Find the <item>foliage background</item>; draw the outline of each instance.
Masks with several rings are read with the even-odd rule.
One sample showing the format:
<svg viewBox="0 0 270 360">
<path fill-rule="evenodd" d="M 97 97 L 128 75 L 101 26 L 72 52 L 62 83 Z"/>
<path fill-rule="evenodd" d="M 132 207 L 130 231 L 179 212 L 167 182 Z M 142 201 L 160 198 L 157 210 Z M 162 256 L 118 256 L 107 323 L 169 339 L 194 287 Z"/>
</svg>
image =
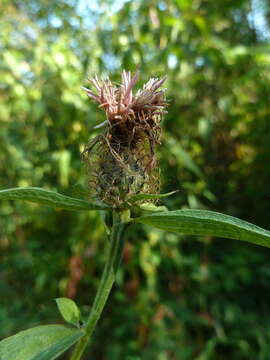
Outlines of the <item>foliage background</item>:
<svg viewBox="0 0 270 360">
<path fill-rule="evenodd" d="M 76 196 L 75 184 L 84 184 L 84 169 L 80 160 L 80 152 L 89 139 L 98 133 L 92 128 L 103 120 L 103 115 L 79 89 L 89 74 L 111 75 L 117 82 L 121 68 L 132 70 L 141 69 L 141 83 L 151 76 L 167 75 L 168 97 L 171 103 L 164 125 L 163 144 L 158 151 L 163 172 L 163 191 L 180 190 L 178 194 L 163 202 L 171 209 L 190 207 L 211 209 L 240 217 L 269 229 L 270 131 L 269 115 L 270 65 L 269 23 L 270 5 L 269 0 L 228 0 L 224 1 L 198 0 L 105 1 L 60 0 L 56 2 L 47 0 L 3 0 L 0 6 L 0 187 L 39 186 Z M 270 347 L 270 250 L 231 240 L 187 237 L 139 226 L 130 231 L 118 280 L 86 358 L 100 359 L 217 360 L 269 359 Z M 61 296 L 73 296 L 86 314 L 95 293 L 104 262 L 105 236 L 100 214 L 94 212 L 79 213 L 56 210 L 27 203 L 3 202 L 0 206 L 0 336 L 4 337 L 37 324 L 61 321 L 52 299 Z"/>
</svg>

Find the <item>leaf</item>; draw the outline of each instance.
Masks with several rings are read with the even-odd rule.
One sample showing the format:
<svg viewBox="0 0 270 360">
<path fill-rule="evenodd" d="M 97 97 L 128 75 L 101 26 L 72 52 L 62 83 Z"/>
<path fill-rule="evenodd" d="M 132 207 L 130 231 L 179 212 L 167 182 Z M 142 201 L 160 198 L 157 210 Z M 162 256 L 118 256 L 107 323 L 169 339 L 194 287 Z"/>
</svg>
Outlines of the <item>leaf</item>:
<svg viewBox="0 0 270 360">
<path fill-rule="evenodd" d="M 78 326 L 79 323 L 81 319 L 81 316 L 80 311 L 78 307 L 74 301 L 68 298 L 59 298 L 55 299 L 56 302 L 59 310 L 61 314 L 65 321 L 72 324 L 76 326 Z"/>
<path fill-rule="evenodd" d="M 188 169 L 194 173 L 196 175 L 201 178 L 203 178 L 203 174 L 201 170 L 193 160 L 189 153 L 181 147 L 177 141 L 172 137 L 166 137 L 166 142 L 169 153 L 174 155 L 177 160 L 178 163 L 182 163 L 184 167 Z"/>
<path fill-rule="evenodd" d="M 133 219 L 135 222 L 142 223 L 159 228 L 159 229 L 191 235 L 213 236 L 240 240 L 250 242 L 254 244 L 270 247 L 270 231 L 264 229 L 250 223 L 231 216 L 215 212 L 204 210 L 179 210 L 175 211 L 170 211 L 148 215 Z"/>
<path fill-rule="evenodd" d="M 80 330 L 60 325 L 45 325 L 32 328 L 21 332 L 5 339 L 0 342 L 0 360 L 51 360 L 55 359 L 69 348 L 81 338 L 85 334 Z"/>
<path fill-rule="evenodd" d="M 178 190 L 163 194 L 140 194 L 134 195 L 128 198 L 128 202 L 133 203 L 137 202 L 138 201 L 144 200 L 157 199 L 166 197 L 170 196 L 175 193 L 179 191 Z"/>
<path fill-rule="evenodd" d="M 89 196 L 89 192 L 86 187 L 81 184 L 78 183 L 76 184 L 71 187 L 72 196 L 73 194 L 76 198 L 77 196 L 84 199 L 88 197 Z"/>
<path fill-rule="evenodd" d="M 150 213 L 149 212 L 153 213 L 154 212 L 162 212 L 167 211 L 167 208 L 164 206 L 157 206 L 152 203 L 143 203 L 139 205 L 138 206 L 140 210 Z"/>
<path fill-rule="evenodd" d="M 103 210 L 109 207 L 104 204 L 95 203 L 93 204 L 87 201 L 80 199 L 75 198 L 60 194 L 59 193 L 40 188 L 34 187 L 19 187 L 15 188 L 0 190 L 0 199 L 5 200 L 24 200 L 37 203 L 55 208 L 58 208 L 70 210 Z"/>
</svg>

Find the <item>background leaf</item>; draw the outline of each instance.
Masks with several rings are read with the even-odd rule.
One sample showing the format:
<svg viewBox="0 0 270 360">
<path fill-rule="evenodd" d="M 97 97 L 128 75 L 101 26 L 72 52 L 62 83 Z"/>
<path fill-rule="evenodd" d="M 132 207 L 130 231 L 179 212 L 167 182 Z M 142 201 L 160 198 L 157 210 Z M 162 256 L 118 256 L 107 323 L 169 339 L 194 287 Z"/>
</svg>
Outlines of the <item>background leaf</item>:
<svg viewBox="0 0 270 360">
<path fill-rule="evenodd" d="M 55 299 L 59 310 L 61 314 L 65 321 L 74 325 L 77 326 L 81 318 L 80 310 L 76 304 L 72 299 L 66 298 L 62 297 L 64 298 L 59 298 Z"/>
<path fill-rule="evenodd" d="M 5 200 L 24 200 L 37 203 L 55 208 L 60 208 L 70 210 L 103 210 L 109 207 L 105 205 L 97 204 L 93 204 L 84 200 L 75 198 L 60 194 L 59 193 L 35 187 L 21 187 L 15 188 L 0 190 L 0 199 Z"/>
<path fill-rule="evenodd" d="M 178 232 L 188 235 L 197 235 L 221 237 L 246 241 L 259 245 L 270 247 L 270 231 L 264 229 L 247 222 L 231 216 L 219 213 L 205 210 L 178 210 L 176 211 L 171 211 L 140 217 L 133 220 L 136 222 L 142 223 L 156 227 L 163 230 Z"/>
<path fill-rule="evenodd" d="M 82 331 L 61 325 L 46 325 L 32 328 L 21 332 L 5 339 L 0 342 L 0 360 L 51 360 L 55 359 L 81 338 L 84 334 Z"/>
</svg>

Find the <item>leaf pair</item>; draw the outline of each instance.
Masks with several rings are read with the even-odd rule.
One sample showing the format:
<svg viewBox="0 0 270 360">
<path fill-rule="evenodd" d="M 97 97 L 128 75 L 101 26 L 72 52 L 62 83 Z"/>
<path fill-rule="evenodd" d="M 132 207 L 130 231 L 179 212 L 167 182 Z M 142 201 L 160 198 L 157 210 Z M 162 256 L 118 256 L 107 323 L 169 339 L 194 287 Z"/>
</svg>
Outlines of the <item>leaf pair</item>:
<svg viewBox="0 0 270 360">
<path fill-rule="evenodd" d="M 160 211 L 160 208 L 152 208 L 148 206 L 147 211 L 147 215 L 138 217 L 132 220 L 133 223 L 141 223 L 155 227 L 163 230 L 177 232 L 189 235 L 214 236 L 247 241 L 254 244 L 270 247 L 270 232 L 252 224 L 234 217 L 210 211 L 202 210 L 192 210 Z M 0 342 L 0 360 L 51 360 L 55 359 L 80 339 L 85 334 L 80 327 L 81 316 L 80 312 L 76 305 L 72 300 L 64 298 L 55 299 L 63 318 L 68 322 L 78 327 L 73 329 L 63 325 L 50 325 L 40 326 L 27 330 L 23 331 Z M 84 200 L 73 198 L 50 191 L 38 188 L 15 188 L 0 191 L 0 199 L 9 200 L 26 200 L 57 208 L 61 208 L 71 210 L 100 210 L 109 209 L 105 204 L 92 204 Z M 134 204 L 138 201 L 145 200 L 167 196 L 172 193 L 167 194 L 139 194 L 129 198 L 128 204 Z"/>
<path fill-rule="evenodd" d="M 64 325 L 48 325 L 38 326 L 21 332 L 5 339 L 0 342 L 0 360 L 53 360 L 63 353 L 79 340 L 85 334 L 83 330 L 77 328 L 80 326 L 81 318 L 80 312 L 76 304 L 73 300 L 66 298 L 58 298 L 56 300 L 58 308 L 65 321 L 78 327 L 68 327 Z"/>
<path fill-rule="evenodd" d="M 155 208 L 145 205 L 150 214 L 133 219 L 133 222 L 146 224 L 163 230 L 177 232 L 188 235 L 213 236 L 247 241 L 254 244 L 270 247 L 270 232 L 252 224 L 234 217 L 219 213 L 205 210 L 192 210 L 160 211 L 164 209 Z M 67 196 L 51 191 L 33 187 L 17 188 L 4 190 L 0 190 L 0 199 L 7 200 L 27 200 L 56 208 L 60 208 L 70 210 L 101 210 L 110 209 L 106 204 L 98 203 L 91 203 L 87 201 Z M 165 197 L 173 194 L 174 192 L 164 194 L 138 194 L 133 196 L 128 199 L 128 204 L 136 204 L 138 201 L 155 199 Z"/>
</svg>

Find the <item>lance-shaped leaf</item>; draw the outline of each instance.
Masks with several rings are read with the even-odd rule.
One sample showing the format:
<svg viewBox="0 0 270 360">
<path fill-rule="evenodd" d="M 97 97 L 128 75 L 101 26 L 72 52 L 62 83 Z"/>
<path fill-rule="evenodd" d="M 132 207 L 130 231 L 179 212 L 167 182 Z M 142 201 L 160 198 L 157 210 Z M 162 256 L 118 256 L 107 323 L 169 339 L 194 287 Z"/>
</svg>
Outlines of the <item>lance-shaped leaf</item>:
<svg viewBox="0 0 270 360">
<path fill-rule="evenodd" d="M 142 223 L 164 230 L 190 235 L 214 236 L 240 240 L 267 247 L 270 247 L 270 231 L 264 229 L 250 223 L 231 216 L 215 212 L 204 210 L 179 210 L 173 211 L 161 212 L 144 216 L 134 219 L 135 222 Z"/>
<path fill-rule="evenodd" d="M 80 199 L 75 198 L 60 194 L 59 193 L 40 188 L 34 187 L 19 187 L 15 188 L 0 190 L 0 200 L 24 200 L 49 206 L 54 208 L 58 208 L 70 210 L 103 210 L 109 207 L 104 204 L 98 203 L 91 203 L 87 201 Z"/>
<path fill-rule="evenodd" d="M 55 359 L 69 348 L 83 336 L 85 335 L 83 331 L 61 325 L 45 325 L 32 328 L 21 332 L 5 339 L 0 342 L 0 360 L 51 360 Z"/>
</svg>

